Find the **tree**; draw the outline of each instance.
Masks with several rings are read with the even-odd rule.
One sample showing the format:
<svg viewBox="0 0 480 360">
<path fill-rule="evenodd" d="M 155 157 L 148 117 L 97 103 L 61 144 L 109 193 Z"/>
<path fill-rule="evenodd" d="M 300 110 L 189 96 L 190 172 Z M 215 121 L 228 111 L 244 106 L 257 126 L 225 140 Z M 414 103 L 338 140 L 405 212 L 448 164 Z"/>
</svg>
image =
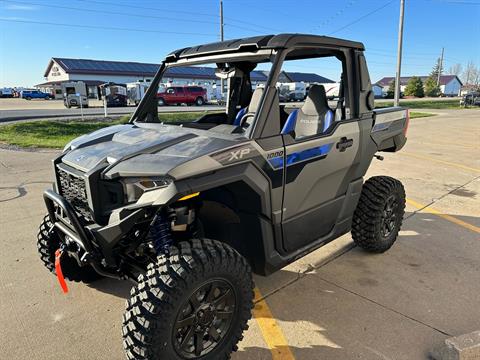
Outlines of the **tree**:
<svg viewBox="0 0 480 360">
<path fill-rule="evenodd" d="M 424 92 L 423 83 L 421 79 L 419 77 L 413 76 L 408 82 L 406 87 L 405 90 L 405 95 L 410 96 L 420 97 L 424 97 Z"/>
<path fill-rule="evenodd" d="M 462 65 L 459 63 L 457 63 L 449 67 L 448 74 L 453 75 L 460 76 L 462 72 Z"/>
<path fill-rule="evenodd" d="M 441 64 L 441 60 L 442 59 L 438 58 L 429 76 L 432 78 L 437 79 L 438 79 L 439 74 L 441 75 L 443 71 L 443 67 Z"/>
<path fill-rule="evenodd" d="M 424 84 L 424 91 L 426 96 L 431 97 L 436 97 L 440 96 L 441 92 L 440 88 L 437 84 L 437 80 L 436 78 L 428 77 Z"/>
<path fill-rule="evenodd" d="M 480 71 L 475 64 L 471 61 L 469 61 L 462 75 L 462 81 L 464 85 L 480 85 Z"/>
<path fill-rule="evenodd" d="M 395 90 L 395 80 L 392 80 L 389 84 L 389 86 L 385 97 L 389 99 L 394 98 Z"/>
</svg>

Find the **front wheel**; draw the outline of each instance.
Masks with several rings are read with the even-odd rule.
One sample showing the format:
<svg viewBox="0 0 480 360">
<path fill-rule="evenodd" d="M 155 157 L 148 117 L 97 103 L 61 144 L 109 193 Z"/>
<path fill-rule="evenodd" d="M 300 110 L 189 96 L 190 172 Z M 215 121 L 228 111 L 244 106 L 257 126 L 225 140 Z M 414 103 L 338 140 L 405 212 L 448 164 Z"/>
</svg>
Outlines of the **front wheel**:
<svg viewBox="0 0 480 360">
<path fill-rule="evenodd" d="M 197 106 L 201 106 L 205 104 L 203 103 L 205 103 L 203 98 L 202 97 L 198 97 L 195 101 L 195 103 Z"/>
<path fill-rule="evenodd" d="M 405 193 L 403 185 L 399 180 L 386 176 L 376 176 L 367 180 L 363 186 L 362 192 L 356 209 L 353 216 L 351 233 L 354 241 L 357 245 L 370 252 L 378 253 L 382 253 L 389 249 L 395 242 L 402 224 L 405 207 Z"/>
<path fill-rule="evenodd" d="M 164 99 L 163 98 L 159 98 L 158 101 L 158 105 L 161 106 L 165 106 L 166 104 Z"/>
<path fill-rule="evenodd" d="M 128 359 L 200 359 L 207 360 L 228 359 L 231 353 L 235 351 L 250 318 L 253 305 L 253 282 L 250 268 L 245 259 L 231 247 L 218 241 L 193 239 L 171 247 L 168 256 L 161 255 L 156 262 L 149 265 L 146 275 L 140 275 L 138 285 L 131 290 L 131 299 L 127 301 L 123 324 L 124 348 Z"/>
</svg>

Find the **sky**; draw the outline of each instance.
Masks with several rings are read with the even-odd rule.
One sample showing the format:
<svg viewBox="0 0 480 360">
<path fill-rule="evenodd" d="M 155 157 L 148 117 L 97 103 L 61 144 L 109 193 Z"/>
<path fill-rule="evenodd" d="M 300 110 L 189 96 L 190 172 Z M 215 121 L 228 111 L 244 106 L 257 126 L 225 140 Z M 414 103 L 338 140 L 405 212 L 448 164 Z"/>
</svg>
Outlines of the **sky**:
<svg viewBox="0 0 480 360">
<path fill-rule="evenodd" d="M 44 81 L 43 74 L 51 57 L 63 57 L 159 63 L 166 54 L 175 49 L 219 40 L 219 0 L 42 0 L 0 0 L 0 86 L 32 86 Z M 286 32 L 309 33 L 338 37 L 363 42 L 366 48 L 366 55 L 372 80 L 376 82 L 385 76 L 395 76 L 398 26 L 400 0 L 224 0 L 225 39 Z M 458 63 L 465 66 L 470 60 L 480 67 L 480 0 L 405 0 L 404 42 L 402 75 L 428 75 L 444 47 L 445 51 L 444 69 Z M 327 67 L 320 75 L 333 77 L 332 70 Z M 308 66 L 294 70 L 308 72 Z"/>
</svg>

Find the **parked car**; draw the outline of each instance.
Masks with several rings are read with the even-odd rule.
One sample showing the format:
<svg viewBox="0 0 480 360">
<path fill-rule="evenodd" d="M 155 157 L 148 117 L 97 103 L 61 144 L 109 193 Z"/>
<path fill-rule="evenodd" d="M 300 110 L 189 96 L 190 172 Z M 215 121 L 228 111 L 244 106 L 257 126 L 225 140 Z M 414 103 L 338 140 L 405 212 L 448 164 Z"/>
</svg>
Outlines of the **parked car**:
<svg viewBox="0 0 480 360">
<path fill-rule="evenodd" d="M 159 106 L 175 104 L 180 104 L 184 103 L 188 105 L 194 105 L 200 106 L 205 104 L 207 100 L 207 94 L 206 89 L 200 86 L 175 86 L 166 88 L 164 92 L 157 93 L 158 102 Z"/>
<path fill-rule="evenodd" d="M 5 88 L 7 87 L 0 89 L 0 97 L 3 98 L 12 98 L 14 97 L 13 90 L 12 88 Z"/>
<path fill-rule="evenodd" d="M 288 94 L 288 101 L 301 101 L 305 100 L 306 96 L 304 92 L 300 91 L 293 91 Z"/>
<path fill-rule="evenodd" d="M 48 100 L 53 98 L 52 94 L 47 93 L 39 91 L 40 90 L 23 90 L 21 93 L 21 98 L 23 98 L 27 100 L 38 99 L 43 99 Z"/>
<path fill-rule="evenodd" d="M 460 101 L 460 105 L 465 107 L 468 106 L 480 106 L 480 92 L 469 92 L 462 97 Z"/>
</svg>

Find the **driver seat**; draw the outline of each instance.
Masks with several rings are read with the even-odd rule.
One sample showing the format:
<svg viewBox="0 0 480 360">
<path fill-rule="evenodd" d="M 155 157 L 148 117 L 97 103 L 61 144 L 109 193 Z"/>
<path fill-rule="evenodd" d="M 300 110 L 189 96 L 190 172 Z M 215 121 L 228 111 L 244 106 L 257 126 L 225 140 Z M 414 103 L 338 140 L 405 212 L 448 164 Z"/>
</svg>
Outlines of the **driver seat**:
<svg viewBox="0 0 480 360">
<path fill-rule="evenodd" d="M 248 122 L 249 118 L 253 119 L 258 109 L 264 90 L 264 88 L 257 87 L 253 93 L 249 104 L 247 108 L 242 109 L 238 112 L 233 125 L 237 126 L 241 126 L 244 122 Z"/>
</svg>

